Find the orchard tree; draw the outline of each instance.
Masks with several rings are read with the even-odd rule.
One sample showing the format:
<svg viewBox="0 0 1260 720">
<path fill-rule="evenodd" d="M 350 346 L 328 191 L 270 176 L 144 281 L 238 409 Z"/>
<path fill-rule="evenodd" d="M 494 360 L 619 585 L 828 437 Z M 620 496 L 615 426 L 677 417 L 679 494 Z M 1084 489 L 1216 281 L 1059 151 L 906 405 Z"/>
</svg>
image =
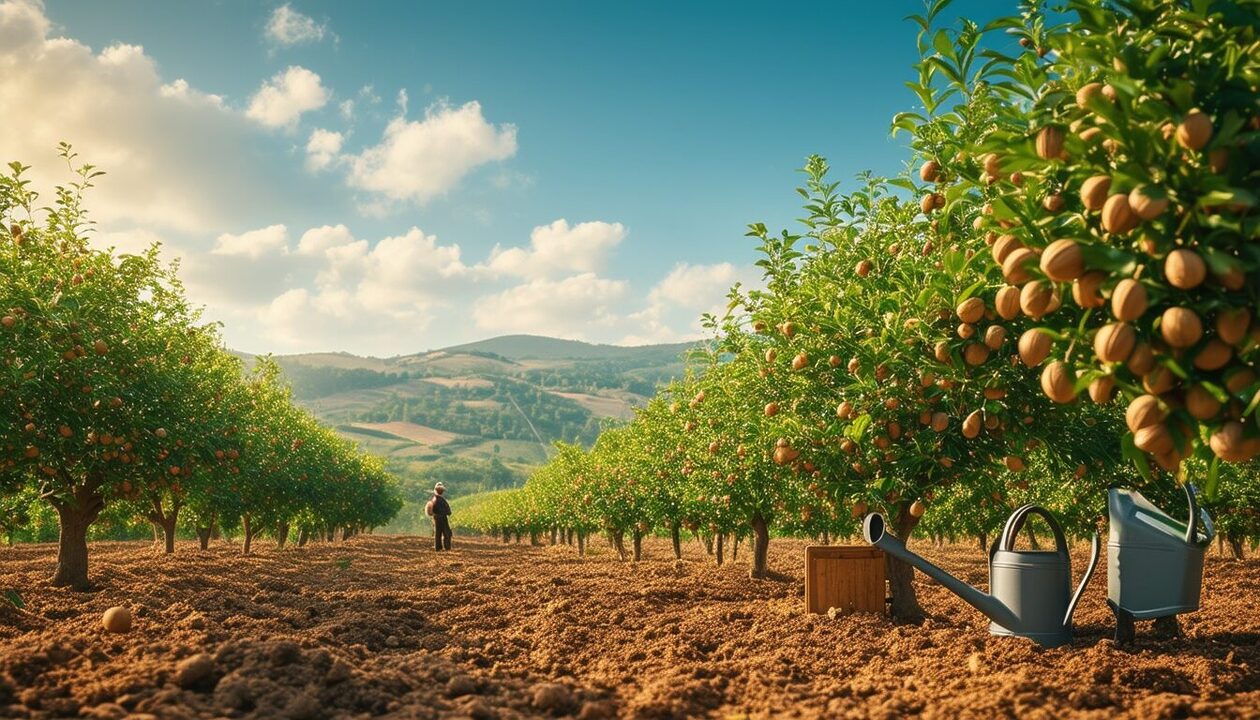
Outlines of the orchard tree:
<svg viewBox="0 0 1260 720">
<path fill-rule="evenodd" d="M 1071 299 L 1079 312 L 1046 311 L 1033 338 L 1045 392 L 1057 402 L 1070 402 L 1085 390 L 1098 401 L 1118 393 L 1127 407 L 1124 448 L 1144 475 L 1151 475 L 1150 463 L 1183 478 L 1183 459 L 1196 456 L 1209 496 L 1215 493 L 1221 462 L 1243 463 L 1260 453 L 1258 350 L 1260 330 L 1254 319 L 1260 291 L 1260 235 L 1255 188 L 1260 159 L 1260 109 L 1256 102 L 1260 57 L 1256 50 L 1260 8 L 1248 3 L 1192 3 L 1139 0 L 1120 4 L 1068 3 L 1072 15 L 1059 26 L 1037 12 L 997 23 L 1031 47 L 1053 49 L 1050 53 L 995 54 L 984 79 L 999 85 L 1005 100 L 974 155 L 983 173 L 960 169 L 961 186 L 991 203 L 985 226 L 1000 234 L 992 257 L 1021 295 L 1048 291 Z"/>
<path fill-rule="evenodd" d="M 36 196 L 22 175 L 27 168 L 14 163 L 9 174 L 0 178 L 0 214 L 8 236 L 0 246 L 0 333 L 4 338 L 0 354 L 7 376 L 0 390 L 0 450 L 8 477 L 18 474 L 37 485 L 40 496 L 56 509 L 60 524 L 60 542 L 54 586 L 88 587 L 87 532 L 110 498 L 128 494 L 161 478 L 158 431 L 170 421 L 169 379 L 164 371 L 167 348 L 192 328 L 194 321 L 171 270 L 159 263 L 156 247 L 140 255 L 120 255 L 91 248 L 87 239 L 89 228 L 81 206 L 82 194 L 99 174 L 90 165 L 76 166 L 76 182 L 59 188 L 52 208 L 34 211 Z M 72 164 L 75 156 L 63 145 L 62 154 Z"/>
</svg>

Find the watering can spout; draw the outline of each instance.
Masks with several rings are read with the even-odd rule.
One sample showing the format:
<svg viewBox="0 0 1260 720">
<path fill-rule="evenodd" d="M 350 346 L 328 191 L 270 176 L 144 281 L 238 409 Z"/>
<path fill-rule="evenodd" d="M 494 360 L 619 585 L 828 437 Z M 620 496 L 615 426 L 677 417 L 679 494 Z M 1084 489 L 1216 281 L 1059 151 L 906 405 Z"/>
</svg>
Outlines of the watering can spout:
<svg viewBox="0 0 1260 720">
<path fill-rule="evenodd" d="M 902 540 L 888 534 L 884 517 L 878 513 L 871 513 L 866 516 L 863 522 L 863 535 L 868 542 L 889 554 L 913 566 L 943 585 L 986 616 L 996 624 L 1005 627 L 1014 627 L 1017 622 L 1015 615 L 1007 606 L 997 599 L 974 588 L 918 555 L 908 550 Z"/>
</svg>

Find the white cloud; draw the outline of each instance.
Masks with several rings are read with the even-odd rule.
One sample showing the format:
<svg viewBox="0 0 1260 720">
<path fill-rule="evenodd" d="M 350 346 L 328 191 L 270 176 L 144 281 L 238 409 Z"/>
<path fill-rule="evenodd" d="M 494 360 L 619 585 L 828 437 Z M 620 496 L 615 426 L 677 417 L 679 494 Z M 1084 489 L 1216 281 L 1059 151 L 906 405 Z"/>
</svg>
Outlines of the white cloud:
<svg viewBox="0 0 1260 720">
<path fill-rule="evenodd" d="M 268 127 L 293 126 L 303 113 L 323 107 L 329 100 L 330 92 L 322 86 L 320 75 L 300 66 L 291 66 L 282 73 L 278 73 L 269 80 L 264 82 L 252 98 L 246 112 L 247 116 Z"/>
<path fill-rule="evenodd" d="M 437 238 L 413 226 L 407 233 L 382 239 L 373 246 L 368 241 L 356 239 L 347 227 L 338 225 L 310 229 L 300 238 L 297 255 L 289 259 L 320 257 L 322 263 L 310 286 L 290 287 L 255 308 L 252 320 L 265 327 L 267 341 L 285 351 L 333 348 L 389 354 L 420 350 L 415 334 L 439 319 L 457 318 L 476 294 L 476 273 L 462 262 L 459 245 L 442 245 Z"/>
<path fill-rule="evenodd" d="M 492 267 L 503 250 L 476 263 L 466 259 L 460 244 L 447 242 L 414 226 L 404 233 L 375 240 L 359 238 L 344 224 L 310 227 L 290 241 L 288 229 L 280 224 L 220 237 L 213 251 L 195 255 L 185 267 L 189 290 L 195 300 L 210 302 L 214 317 L 229 323 L 229 341 L 246 350 L 289 352 L 341 350 L 380 355 L 400 354 L 501 333 L 532 333 L 590 341 L 641 344 L 690 340 L 704 336 L 697 319 L 702 311 L 722 312 L 727 291 L 734 282 L 755 280 L 755 269 L 726 264 L 678 264 L 651 287 L 636 291 L 629 281 L 602 276 L 601 269 L 626 229 L 617 224 L 597 221 L 572 225 L 559 221 L 535 228 L 524 254 L 519 273 L 500 272 Z M 571 261 L 554 261 L 560 254 L 594 247 L 603 248 Z M 153 238 L 127 236 L 140 247 Z"/>
<path fill-rule="evenodd" d="M 322 40 L 328 32 L 326 25 L 318 23 L 312 18 L 293 9 L 287 2 L 274 10 L 266 26 L 266 34 L 269 39 L 281 45 L 288 46 Z"/>
<path fill-rule="evenodd" d="M 349 121 L 353 120 L 355 111 L 355 101 L 352 99 L 348 99 L 341 102 L 338 106 L 339 112 L 343 120 Z"/>
<path fill-rule="evenodd" d="M 224 233 L 218 236 L 212 253 L 220 255 L 243 256 L 254 259 L 275 252 L 285 253 L 288 249 L 288 234 L 286 226 L 282 224 L 275 224 L 267 227 L 249 231 L 238 235 Z"/>
<path fill-rule="evenodd" d="M 356 241 L 350 230 L 343 223 L 335 226 L 323 226 L 307 230 L 299 240 L 298 253 L 306 255 L 321 255 L 331 248 L 352 244 Z"/>
<path fill-rule="evenodd" d="M 505 249 L 496 245 L 486 265 L 493 272 L 528 278 L 546 278 L 564 274 L 597 272 L 603 268 L 610 252 L 626 237 L 627 231 L 622 224 L 597 221 L 579 223 L 571 227 L 565 219 L 559 219 L 548 225 L 535 227 L 531 233 L 529 248 L 513 247 Z"/>
<path fill-rule="evenodd" d="M 538 279 L 476 300 L 472 313 L 477 327 L 490 332 L 531 333 L 574 339 L 588 339 L 602 335 L 606 329 L 620 323 L 619 306 L 628 289 L 627 282 L 598 277 L 593 273 L 584 273 L 559 280 Z"/>
<path fill-rule="evenodd" d="M 694 265 L 686 263 L 680 263 L 649 292 L 649 299 L 652 303 L 671 304 L 705 309 L 717 302 L 724 306 L 726 293 L 736 282 L 745 281 L 749 271 L 740 269 L 728 262 L 709 265 Z"/>
<path fill-rule="evenodd" d="M 98 53 L 76 40 L 49 36 L 51 24 L 38 2 L 0 2 L 0 107 L 6 109 L 0 125 L 0 160 L 19 160 L 33 167 L 29 176 L 47 199 L 53 186 L 67 182 L 65 163 L 56 157 L 57 142 L 68 141 L 83 154 L 82 161 L 93 163 L 107 172 L 87 198 L 92 217 L 104 226 L 130 227 L 139 224 L 184 231 L 205 231 L 228 206 L 244 213 L 256 207 L 257 188 L 253 177 L 242 172 L 240 156 L 254 141 L 255 128 L 218 96 L 195 89 L 181 78 L 168 82 L 159 75 L 156 62 L 139 45 L 115 44 Z"/>
<path fill-rule="evenodd" d="M 23 2 L 0 3 L 0 48 L 6 48 L 13 52 L 38 50 L 49 28 L 50 23 L 44 15 L 40 4 Z"/>
<path fill-rule="evenodd" d="M 411 201 L 421 204 L 447 192 L 472 170 L 484 164 L 509 158 L 517 152 L 516 128 L 510 124 L 495 126 L 483 117 L 480 104 L 474 101 L 455 108 L 441 102 L 429 108 L 423 120 L 408 120 L 401 114 L 386 126 L 381 143 L 357 154 L 344 156 L 349 163 L 348 183 L 355 188 L 376 193 L 391 201 Z"/>
<path fill-rule="evenodd" d="M 341 150 L 344 136 L 340 133 L 323 129 L 316 129 L 311 133 L 306 148 L 306 168 L 312 172 L 317 172 L 328 168 L 336 159 Z"/>
<path fill-rule="evenodd" d="M 719 263 L 710 265 L 679 263 L 648 292 L 646 306 L 628 316 L 631 332 L 619 339 L 622 344 L 634 345 L 658 342 L 676 342 L 700 338 L 704 334 L 700 318 L 703 313 L 710 313 L 720 318 L 726 311 L 728 290 L 738 282 L 746 286 L 757 283 L 756 267 L 741 268 L 729 263 Z"/>
</svg>

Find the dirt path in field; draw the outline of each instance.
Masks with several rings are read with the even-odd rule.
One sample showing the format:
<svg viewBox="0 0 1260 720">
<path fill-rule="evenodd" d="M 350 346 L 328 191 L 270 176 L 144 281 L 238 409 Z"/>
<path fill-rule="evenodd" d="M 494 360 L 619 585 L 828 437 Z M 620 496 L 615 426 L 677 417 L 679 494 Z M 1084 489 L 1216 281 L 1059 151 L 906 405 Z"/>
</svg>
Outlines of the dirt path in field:
<svg viewBox="0 0 1260 720">
<path fill-rule="evenodd" d="M 1260 562 L 1209 559 L 1201 612 L 1184 618 L 1185 639 L 1154 640 L 1147 625 L 1133 649 L 1117 649 L 1110 640 L 1111 616 L 1105 605 L 1105 572 L 1096 577 L 1077 615 L 1077 641 L 1070 647 L 1043 651 L 1025 640 L 991 637 L 981 616 L 938 586 L 919 581 L 923 603 L 931 617 L 923 627 L 899 626 L 872 615 L 834 619 L 803 615 L 802 542 L 774 541 L 770 565 L 787 574 L 783 580 L 750 582 L 743 563 L 716 569 L 691 542 L 684 561 L 674 562 L 664 541 L 647 541 L 648 560 L 637 565 L 618 563 L 605 547 L 583 561 L 568 547 L 533 548 L 457 538 L 457 550 L 438 557 L 422 538 L 360 537 L 345 543 L 240 556 L 226 543 L 204 553 L 185 543 L 170 557 L 157 556 L 146 543 L 103 543 L 92 546 L 94 593 L 78 594 L 47 587 L 54 550 L 46 545 L 0 549 L 0 590 L 17 587 L 28 606 L 20 612 L 0 600 L 0 717 L 319 718 L 509 718 L 570 715 L 582 718 L 755 717 L 1134 717 L 1260 717 Z M 974 584 L 987 579 L 982 553 L 972 547 L 921 548 L 923 552 Z M 100 627 L 101 612 L 120 603 L 133 609 L 136 627 L 127 635 L 107 635 Z"/>
</svg>

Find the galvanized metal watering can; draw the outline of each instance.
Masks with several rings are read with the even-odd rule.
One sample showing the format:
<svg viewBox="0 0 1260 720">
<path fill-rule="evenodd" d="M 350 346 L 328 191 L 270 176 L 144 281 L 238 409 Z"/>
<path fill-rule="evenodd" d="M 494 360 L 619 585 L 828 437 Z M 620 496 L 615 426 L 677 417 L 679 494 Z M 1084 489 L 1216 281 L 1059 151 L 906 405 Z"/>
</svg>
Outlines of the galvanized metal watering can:
<svg viewBox="0 0 1260 720">
<path fill-rule="evenodd" d="M 1205 553 L 1215 533 L 1210 517 L 1197 506 L 1195 488 L 1188 482 L 1184 487 L 1189 507 L 1188 521 L 1183 523 L 1162 512 L 1135 490 L 1113 488 L 1109 490 L 1108 603 L 1117 618 L 1116 641 L 1132 640 L 1134 634 L 1133 623 L 1135 619 L 1158 619 L 1198 610 Z"/>
<path fill-rule="evenodd" d="M 968 585 L 906 548 L 903 541 L 887 534 L 884 517 L 877 513 L 867 515 L 863 524 L 863 533 L 868 542 L 917 568 L 940 583 L 991 619 L 990 632 L 996 635 L 1010 635 L 1029 638 L 1046 647 L 1057 647 L 1072 640 L 1072 614 L 1098 562 L 1101 543 L 1096 533 L 1093 538 L 1092 554 L 1089 566 L 1074 594 L 1071 585 L 1071 564 L 1066 541 L 1060 525 L 1048 511 L 1036 505 L 1026 505 L 1017 509 L 1008 519 L 1001 536 L 990 550 L 990 594 L 986 594 Z M 1052 531 L 1056 544 L 1054 551 L 1018 551 L 1014 549 L 1016 537 L 1030 513 L 1044 518 Z"/>
</svg>

